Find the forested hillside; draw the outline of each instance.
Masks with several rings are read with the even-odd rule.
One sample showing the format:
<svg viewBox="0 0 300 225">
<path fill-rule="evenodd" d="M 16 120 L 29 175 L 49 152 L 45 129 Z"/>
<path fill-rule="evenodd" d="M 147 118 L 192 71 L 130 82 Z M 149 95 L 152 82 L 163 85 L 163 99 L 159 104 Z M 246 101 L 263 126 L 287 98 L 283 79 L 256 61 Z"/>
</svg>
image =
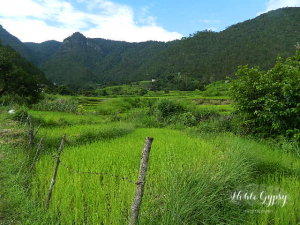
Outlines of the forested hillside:
<svg viewBox="0 0 300 225">
<path fill-rule="evenodd" d="M 278 55 L 285 58 L 294 54 L 295 50 L 293 46 L 300 40 L 300 28 L 298 22 L 300 19 L 300 8 L 284 8 L 261 15 L 254 19 L 250 20 L 234 25 L 219 33 L 208 31 L 197 32 L 190 37 L 175 43 L 171 47 L 160 53 L 152 60 L 135 73 L 132 77 L 138 79 L 142 74 L 149 73 L 155 77 L 162 76 L 175 75 L 179 73 L 191 77 L 199 79 L 206 82 L 212 82 L 235 74 L 239 65 L 246 65 L 253 66 L 258 65 L 263 69 L 268 69 L 273 66 Z"/>
<path fill-rule="evenodd" d="M 37 65 L 39 65 L 46 61 L 50 56 L 56 52 L 61 44 L 61 42 L 51 40 L 39 44 L 30 42 L 24 43 L 27 47 L 29 49 L 33 52 L 34 56 L 34 63 Z"/>
<path fill-rule="evenodd" d="M 37 67 L 31 62 L 25 59 L 17 52 L 9 46 L 3 46 L 0 41 L 0 97 L 6 95 L 8 101 L 11 96 L 14 101 L 19 101 L 24 104 L 25 103 L 34 103 L 39 99 L 39 95 L 41 91 L 52 87 L 52 83 L 46 78 L 44 73 Z M 7 103 L 5 100 L 1 104 Z"/>
<path fill-rule="evenodd" d="M 35 59 L 34 53 L 16 37 L 12 35 L 8 32 L 0 25 L 0 41 L 1 41 L 3 45 L 8 45 L 10 46 L 21 54 L 21 56 L 25 57 L 28 60 L 34 61 Z"/>
<path fill-rule="evenodd" d="M 65 84 L 69 85 L 75 89 L 81 88 L 85 89 L 96 88 L 95 84 L 103 84 L 113 81 L 126 82 L 129 75 L 135 72 L 140 66 L 148 61 L 169 44 L 151 41 L 142 43 L 132 43 L 113 41 L 98 38 L 94 39 L 87 38 L 78 32 L 64 40 L 64 41 L 53 55 L 43 63 L 41 65 L 42 70 L 47 74 L 47 77 L 57 84 Z"/>
<path fill-rule="evenodd" d="M 167 43 L 152 41 L 140 43 L 131 43 L 107 40 L 99 38 L 87 38 L 78 32 L 67 38 L 63 42 L 49 41 L 40 44 L 30 43 L 22 44 L 18 39 L 7 33 L 4 29 L 0 28 L 0 37 L 4 43 L 10 45 L 41 68 L 53 83 L 70 85 L 74 90 L 83 89 L 91 89 L 100 84 L 106 84 L 111 82 L 126 83 L 133 81 L 146 80 L 160 77 L 161 82 L 171 82 L 179 76 L 189 80 L 197 80 L 205 83 L 209 83 L 235 74 L 238 66 L 247 64 L 251 66 L 258 65 L 265 70 L 273 66 L 278 55 L 284 58 L 293 55 L 294 51 L 293 45 L 300 41 L 300 7 L 280 9 L 263 14 L 255 18 L 232 26 L 221 32 L 204 31 L 196 32 L 189 37 Z"/>
</svg>

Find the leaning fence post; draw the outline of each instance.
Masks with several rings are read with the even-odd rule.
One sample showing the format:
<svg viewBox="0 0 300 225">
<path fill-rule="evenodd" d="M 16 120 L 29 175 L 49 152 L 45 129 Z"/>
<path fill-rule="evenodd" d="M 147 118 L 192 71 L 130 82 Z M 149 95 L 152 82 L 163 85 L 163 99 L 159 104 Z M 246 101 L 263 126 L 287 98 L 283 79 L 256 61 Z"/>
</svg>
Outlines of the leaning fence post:
<svg viewBox="0 0 300 225">
<path fill-rule="evenodd" d="M 60 158 L 61 151 L 63 150 L 63 147 L 66 136 L 66 134 L 64 134 L 62 138 L 62 140 L 59 148 L 58 151 L 56 158 L 56 165 L 55 167 L 53 176 L 50 186 L 48 193 L 48 195 L 46 201 L 45 207 L 45 211 L 47 211 L 49 204 L 49 200 L 50 202 L 53 187 L 55 183 L 57 173 L 59 164 L 60 162 L 59 158 Z"/>
<path fill-rule="evenodd" d="M 37 150 L 35 155 L 31 166 L 30 171 L 32 170 L 35 164 L 35 162 L 38 156 L 40 149 L 41 151 L 43 138 L 41 138 L 40 142 L 39 142 Z"/>
<path fill-rule="evenodd" d="M 31 117 L 30 113 L 28 116 L 28 120 L 30 125 L 29 138 L 28 146 L 31 150 L 32 148 L 33 141 L 34 129 L 34 125 L 31 118 Z"/>
<path fill-rule="evenodd" d="M 148 164 L 149 156 L 153 139 L 152 137 L 146 137 L 146 138 L 142 152 L 141 162 L 139 172 L 138 180 L 136 183 L 137 186 L 136 189 L 134 200 L 131 207 L 131 214 L 129 220 L 129 225 L 136 225 L 138 222 L 138 218 L 143 196 L 144 189 Z"/>
<path fill-rule="evenodd" d="M 35 133 L 33 135 L 32 139 L 33 141 L 36 135 L 37 135 L 39 130 L 41 126 L 41 124 L 40 124 L 37 129 Z"/>
</svg>

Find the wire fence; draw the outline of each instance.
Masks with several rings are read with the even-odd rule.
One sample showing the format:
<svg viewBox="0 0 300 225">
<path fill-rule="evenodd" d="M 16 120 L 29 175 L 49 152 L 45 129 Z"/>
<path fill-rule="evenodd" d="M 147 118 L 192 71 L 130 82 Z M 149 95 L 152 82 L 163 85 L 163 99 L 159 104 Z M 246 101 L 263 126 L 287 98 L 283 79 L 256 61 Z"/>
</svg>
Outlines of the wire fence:
<svg viewBox="0 0 300 225">
<path fill-rule="evenodd" d="M 64 163 L 59 159 L 60 165 L 67 169 L 69 172 L 78 174 L 95 175 L 107 175 L 113 177 L 118 178 L 121 180 L 126 181 L 129 183 L 137 185 L 138 183 L 139 182 L 135 182 L 128 177 L 117 175 L 107 172 L 98 172 L 82 171 L 76 170 L 71 167 L 72 166 L 67 165 Z M 158 205 L 164 210 L 167 212 L 170 212 L 178 221 L 179 222 L 184 225 L 185 224 L 178 214 L 175 213 L 175 212 L 168 208 L 164 207 L 164 205 L 165 205 L 163 201 L 159 201 Z M 151 193 L 150 187 L 146 187 L 147 191 L 150 191 L 147 193 L 155 199 L 160 199 L 160 197 L 154 193 L 152 191 Z M 50 152 L 45 154 L 48 155 L 52 156 L 53 160 L 57 158 L 57 155 L 52 154 L 54 153 L 52 153 Z"/>
<path fill-rule="evenodd" d="M 36 153 L 35 158 L 30 169 L 31 170 L 34 166 L 35 161 L 39 151 L 42 149 L 44 149 L 44 153 L 45 155 L 49 155 L 54 159 L 55 159 L 57 163 L 55 173 L 57 173 L 58 165 L 59 164 L 68 170 L 69 172 L 78 174 L 93 175 L 105 175 L 120 179 L 121 180 L 126 181 L 131 184 L 140 185 L 140 182 L 135 182 L 131 179 L 128 177 L 117 175 L 107 172 L 101 172 L 81 171 L 77 170 L 61 161 L 60 158 L 60 153 L 62 149 L 63 144 L 65 135 L 64 134 L 60 148 L 57 155 L 56 155 L 51 152 L 47 152 L 43 147 L 42 143 L 43 137 L 41 140 L 39 144 L 38 145 L 38 149 Z M 35 133 L 34 131 L 34 127 L 29 114 L 28 117 L 25 122 L 25 128 L 28 122 L 30 126 L 29 137 L 29 143 L 31 146 L 31 151 L 33 146 L 32 147 L 33 140 L 37 134 L 40 128 L 40 125 L 38 128 Z M 173 211 L 171 209 L 164 207 L 165 203 L 163 201 L 159 201 L 158 205 L 167 212 L 170 212 L 177 220 L 179 222 L 182 224 L 185 224 L 178 214 L 177 214 Z M 154 194 L 150 189 L 150 187 L 146 186 L 149 195 L 156 199 L 161 199 L 159 196 Z M 47 209 L 49 202 L 51 195 L 51 193 L 50 192 L 50 197 L 48 193 L 46 208 Z M 24 115 L 23 114 L 20 123 L 21 123 L 24 117 Z M 54 181 L 55 183 L 55 179 L 54 176 L 51 183 Z"/>
<path fill-rule="evenodd" d="M 82 174 L 99 175 L 108 175 L 113 177 L 118 178 L 124 181 L 129 181 L 127 182 L 135 184 L 137 183 L 131 180 L 127 177 L 120 176 L 112 174 L 113 173 L 103 172 L 84 172 L 73 169 L 69 166 L 68 166 L 62 162 L 60 160 L 60 165 L 64 166 L 67 169 L 71 172 L 73 172 L 78 174 Z"/>
</svg>

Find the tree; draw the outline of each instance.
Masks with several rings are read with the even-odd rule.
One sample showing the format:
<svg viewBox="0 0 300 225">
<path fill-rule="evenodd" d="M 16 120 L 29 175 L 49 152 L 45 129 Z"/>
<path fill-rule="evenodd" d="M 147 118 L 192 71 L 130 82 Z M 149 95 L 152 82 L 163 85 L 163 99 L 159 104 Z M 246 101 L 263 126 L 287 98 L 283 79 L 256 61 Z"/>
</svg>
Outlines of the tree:
<svg viewBox="0 0 300 225">
<path fill-rule="evenodd" d="M 236 74 L 239 78 L 233 81 L 229 92 L 232 99 L 234 100 L 236 109 L 245 119 L 242 123 L 247 130 L 253 133 L 257 133 L 266 136 L 273 136 L 282 135 L 286 137 L 300 139 L 300 115 L 299 117 L 300 109 L 300 51 L 297 51 L 295 55 L 283 62 L 282 58 L 278 57 L 277 62 L 273 68 L 266 72 L 259 69 L 259 67 L 249 68 L 246 66 L 240 66 Z"/>
<path fill-rule="evenodd" d="M 57 88 L 57 92 L 61 95 L 74 95 L 74 93 L 69 87 L 65 85 L 62 85 Z"/>
<path fill-rule="evenodd" d="M 107 96 L 108 94 L 106 90 L 104 89 L 100 91 L 100 95 L 103 96 Z"/>
<path fill-rule="evenodd" d="M 145 89 L 141 88 L 139 91 L 139 95 L 141 96 L 145 96 L 143 95 L 147 94 L 148 91 Z"/>
<path fill-rule="evenodd" d="M 17 95 L 23 98 L 26 103 L 33 103 L 38 101 L 41 92 L 38 86 L 38 79 L 36 75 L 26 72 L 26 68 L 21 66 L 16 63 L 20 57 L 18 53 L 9 48 L 3 47 L 0 44 L 0 96 L 6 94 L 13 95 Z"/>
</svg>

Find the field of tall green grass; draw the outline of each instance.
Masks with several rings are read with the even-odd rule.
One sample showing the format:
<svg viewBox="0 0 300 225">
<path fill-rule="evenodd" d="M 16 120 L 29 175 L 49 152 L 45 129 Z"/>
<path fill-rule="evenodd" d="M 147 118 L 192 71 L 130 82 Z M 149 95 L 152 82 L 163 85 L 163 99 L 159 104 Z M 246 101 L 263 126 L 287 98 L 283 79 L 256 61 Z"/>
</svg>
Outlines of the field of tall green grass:
<svg viewBox="0 0 300 225">
<path fill-rule="evenodd" d="M 133 97 L 103 98 L 87 97 L 65 98 L 61 101 L 61 96 L 45 99 L 43 105 L 37 105 L 29 109 L 23 107 L 14 115 L 7 115 L 8 108 L 2 108 L 0 116 L 1 121 L 16 120 L 20 130 L 24 128 L 23 111 L 30 114 L 36 127 L 41 124 L 41 128 L 35 138 L 34 149 L 23 152 L 18 146 L 18 154 L 12 146 L 0 146 L 0 154 L 6 152 L 8 161 L 3 161 L 3 166 L 8 165 L 9 170 L 4 170 L 0 174 L 4 180 L 12 184 L 15 180 L 15 188 L 23 185 L 21 178 L 26 177 L 26 186 L 23 191 L 6 185 L 1 194 L 7 193 L 7 200 L 12 199 L 11 208 L 19 213 L 14 218 L 15 224 L 128 224 L 131 205 L 134 197 L 142 149 L 145 137 L 150 136 L 154 138 L 151 151 L 144 195 L 138 224 L 259 224 L 263 225 L 276 224 L 300 224 L 300 198 L 299 194 L 300 182 L 299 177 L 300 173 L 299 148 L 298 143 L 287 141 L 273 142 L 243 135 L 241 128 L 236 125 L 233 109 L 227 98 L 203 97 L 194 92 L 162 97 Z M 64 132 L 67 136 L 60 160 L 61 160 L 48 211 L 44 211 L 45 203 L 55 164 L 55 155 Z M 38 142 L 43 137 L 43 146 L 33 171 L 28 173 Z M 177 96 L 186 94 L 188 96 L 180 99 Z M 222 86 L 219 91 L 221 96 L 224 90 Z M 270 196 L 263 205 L 264 198 Z M 19 194 L 18 199 L 13 193 Z M 60 105 L 64 101 L 65 106 Z"/>
</svg>

